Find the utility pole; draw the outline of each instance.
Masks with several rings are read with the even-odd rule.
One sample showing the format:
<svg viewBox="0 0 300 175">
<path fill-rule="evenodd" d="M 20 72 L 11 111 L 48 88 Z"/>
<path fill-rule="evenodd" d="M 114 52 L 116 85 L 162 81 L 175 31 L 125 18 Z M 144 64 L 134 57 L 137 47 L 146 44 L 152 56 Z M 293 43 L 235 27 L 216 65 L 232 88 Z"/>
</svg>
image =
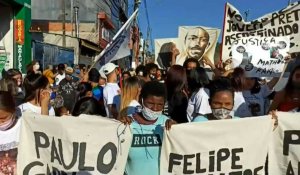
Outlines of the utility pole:
<svg viewBox="0 0 300 175">
<path fill-rule="evenodd" d="M 71 36 L 73 36 L 73 30 L 74 16 L 74 8 L 73 10 L 74 6 L 74 0 L 71 0 Z"/>
<path fill-rule="evenodd" d="M 245 21 L 249 20 L 248 19 L 249 13 L 250 15 L 250 10 L 247 10 L 244 12 L 245 16 Z"/>
<path fill-rule="evenodd" d="M 139 45 L 139 43 L 135 43 L 139 41 L 137 40 L 135 40 L 133 43 L 133 47 L 132 46 L 133 50 L 132 54 L 133 53 L 132 55 L 131 61 L 132 63 L 133 59 L 136 65 L 137 68 L 138 65 L 138 55 L 136 55 L 137 51 L 134 49 L 139 49 L 139 47 L 138 47 Z M 139 7 L 140 3 L 141 3 L 140 0 L 135 0 L 134 9 L 135 12 Z M 133 35 L 134 35 L 138 32 L 134 31 L 138 29 L 137 28 L 136 25 L 137 27 L 136 17 L 134 20 L 134 26 L 135 26 L 133 31 Z M 134 47 L 136 45 L 138 45 L 138 46 L 136 47 Z M 138 34 L 139 36 L 139 33 Z"/>
<path fill-rule="evenodd" d="M 66 47 L 66 31 L 65 27 L 66 19 L 66 13 L 65 4 L 65 0 L 62 0 L 62 14 L 63 12 L 62 16 L 63 14 L 62 23 L 62 46 L 65 47 Z"/>
<path fill-rule="evenodd" d="M 147 39 L 144 39 L 144 41 L 143 46 L 144 44 L 143 49 L 143 60 L 144 64 L 143 62 L 144 66 L 146 64 L 146 60 L 148 51 L 149 43 L 150 34 L 151 30 L 149 26 L 148 25 L 147 32 Z"/>
<path fill-rule="evenodd" d="M 75 35 L 78 39 L 79 35 L 79 17 L 78 19 L 79 7 L 78 6 L 74 6 L 75 16 Z"/>
</svg>

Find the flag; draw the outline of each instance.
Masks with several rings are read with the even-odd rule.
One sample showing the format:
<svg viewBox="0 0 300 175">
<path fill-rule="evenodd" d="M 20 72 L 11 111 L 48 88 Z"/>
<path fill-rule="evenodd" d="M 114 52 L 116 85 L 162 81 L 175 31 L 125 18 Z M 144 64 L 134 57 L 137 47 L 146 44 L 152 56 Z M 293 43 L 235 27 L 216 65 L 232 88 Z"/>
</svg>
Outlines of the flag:
<svg viewBox="0 0 300 175">
<path fill-rule="evenodd" d="M 98 56 L 96 56 L 94 65 L 92 67 L 100 68 L 103 65 L 109 62 L 117 60 L 125 57 L 130 55 L 130 49 L 129 45 L 130 41 L 130 34 L 132 25 L 134 20 L 137 15 L 138 10 L 136 10 L 130 17 L 127 21 L 119 30 L 112 40 Z"/>
</svg>

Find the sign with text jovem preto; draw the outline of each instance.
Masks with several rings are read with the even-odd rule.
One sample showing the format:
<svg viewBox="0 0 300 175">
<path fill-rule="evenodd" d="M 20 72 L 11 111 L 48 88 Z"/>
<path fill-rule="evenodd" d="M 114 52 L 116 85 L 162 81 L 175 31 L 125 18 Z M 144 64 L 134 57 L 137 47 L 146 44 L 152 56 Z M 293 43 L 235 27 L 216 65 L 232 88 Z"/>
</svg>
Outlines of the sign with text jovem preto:
<svg viewBox="0 0 300 175">
<path fill-rule="evenodd" d="M 226 5 L 225 11 L 223 32 L 222 45 L 222 60 L 225 61 L 232 57 L 232 52 L 231 45 L 238 40 L 248 40 L 244 38 L 251 37 L 279 37 L 288 36 L 290 39 L 289 52 L 291 53 L 300 51 L 300 37 L 299 33 L 300 7 L 300 2 L 296 2 L 283 9 L 265 15 L 259 18 L 252 21 L 246 22 L 243 19 L 240 13 L 235 7 L 228 3 Z"/>
</svg>

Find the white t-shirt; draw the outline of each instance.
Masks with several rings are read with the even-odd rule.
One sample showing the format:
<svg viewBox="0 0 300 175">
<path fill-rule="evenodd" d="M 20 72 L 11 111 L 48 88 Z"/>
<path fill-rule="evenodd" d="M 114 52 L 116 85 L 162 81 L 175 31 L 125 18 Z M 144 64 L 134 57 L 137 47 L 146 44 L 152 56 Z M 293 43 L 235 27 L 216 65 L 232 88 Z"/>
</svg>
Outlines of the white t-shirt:
<svg viewBox="0 0 300 175">
<path fill-rule="evenodd" d="M 18 119 L 16 124 L 11 128 L 9 130 L 3 131 L 0 130 L 0 164 L 4 163 L 2 168 L 6 167 L 9 172 L 6 173 L 9 174 L 16 174 L 17 169 L 16 168 L 17 161 L 17 157 L 19 141 L 21 121 L 22 120 Z M 1 171 L 0 169 L 0 173 L 1 175 Z"/>
<path fill-rule="evenodd" d="M 270 95 L 271 91 L 267 85 L 265 84 L 266 85 L 262 85 L 261 88 L 259 92 L 255 94 L 251 94 L 251 93 L 249 90 L 245 91 L 243 91 L 243 95 L 250 113 L 245 117 L 256 116 L 261 116 L 266 114 L 267 108 L 265 105 L 266 104 L 267 96 Z M 255 106 L 254 108 L 252 107 L 253 111 L 252 109 L 251 111 L 251 106 Z"/>
<path fill-rule="evenodd" d="M 250 115 L 251 114 L 249 109 L 245 101 L 243 94 L 243 92 L 235 92 L 234 95 L 234 102 L 233 113 L 230 115 L 240 117 L 246 117 Z"/>
<path fill-rule="evenodd" d="M 32 112 L 37 114 L 41 114 L 41 107 L 37 106 L 34 105 L 29 102 L 25 102 L 27 103 L 24 103 L 18 106 L 18 107 L 22 113 L 25 112 Z M 55 116 L 55 112 L 53 108 L 51 107 L 50 106 L 49 112 L 49 116 Z"/>
<path fill-rule="evenodd" d="M 120 89 L 117 83 L 107 83 L 103 90 L 103 95 L 104 103 L 107 115 L 107 116 L 111 116 L 108 109 L 108 105 L 115 104 L 118 112 L 119 112 L 120 106 Z"/>
<path fill-rule="evenodd" d="M 132 100 L 128 106 L 127 109 L 127 115 L 130 116 L 136 113 L 136 108 L 137 106 L 141 106 L 141 105 L 138 101 L 134 100 Z"/>
<path fill-rule="evenodd" d="M 200 88 L 198 92 L 194 92 L 190 98 L 188 102 L 187 113 L 187 118 L 190 123 L 193 119 L 195 117 L 200 114 L 204 115 L 207 114 L 211 113 L 211 108 L 209 104 L 209 91 L 208 89 Z"/>
<path fill-rule="evenodd" d="M 65 73 L 61 74 L 63 75 L 59 74 L 55 77 L 55 84 L 58 85 L 59 85 L 60 81 L 64 79 L 65 77 Z"/>
</svg>

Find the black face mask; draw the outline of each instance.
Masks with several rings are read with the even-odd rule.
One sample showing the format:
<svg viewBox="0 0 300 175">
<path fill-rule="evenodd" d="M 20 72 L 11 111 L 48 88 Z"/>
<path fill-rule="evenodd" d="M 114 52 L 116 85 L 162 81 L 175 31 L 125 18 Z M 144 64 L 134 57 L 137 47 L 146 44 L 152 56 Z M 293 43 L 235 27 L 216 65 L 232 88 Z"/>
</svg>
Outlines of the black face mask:
<svg viewBox="0 0 300 175">
<path fill-rule="evenodd" d="M 298 82 L 293 82 L 293 87 L 300 90 L 300 83 Z"/>
</svg>

